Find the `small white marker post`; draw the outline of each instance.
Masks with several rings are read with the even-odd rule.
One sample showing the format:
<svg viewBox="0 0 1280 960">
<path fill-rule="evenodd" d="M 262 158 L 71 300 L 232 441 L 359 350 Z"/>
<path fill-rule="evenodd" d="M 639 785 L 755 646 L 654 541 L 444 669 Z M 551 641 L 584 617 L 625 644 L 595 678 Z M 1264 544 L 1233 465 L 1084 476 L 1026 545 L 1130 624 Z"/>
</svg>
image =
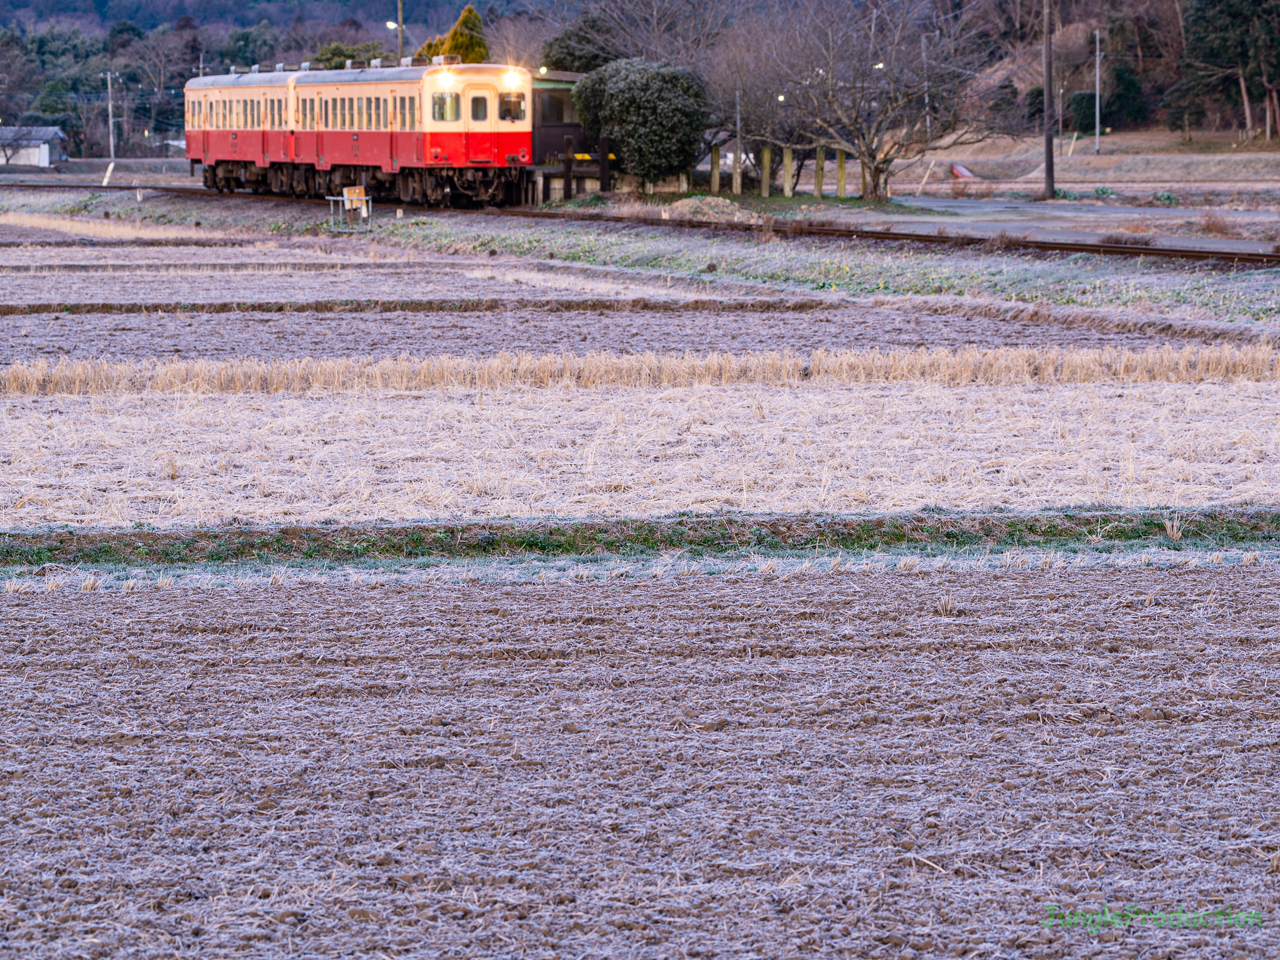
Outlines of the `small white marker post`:
<svg viewBox="0 0 1280 960">
<path fill-rule="evenodd" d="M 103 188 L 108 185 L 114 169 L 115 162 L 114 160 L 109 163 L 102 184 Z"/>
</svg>

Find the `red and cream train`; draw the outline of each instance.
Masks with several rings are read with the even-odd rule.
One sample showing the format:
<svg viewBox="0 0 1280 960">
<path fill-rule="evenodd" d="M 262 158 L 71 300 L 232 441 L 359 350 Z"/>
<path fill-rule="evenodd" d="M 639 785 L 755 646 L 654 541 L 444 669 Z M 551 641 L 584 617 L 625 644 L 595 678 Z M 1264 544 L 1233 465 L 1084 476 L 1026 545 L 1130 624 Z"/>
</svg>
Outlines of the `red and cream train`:
<svg viewBox="0 0 1280 960">
<path fill-rule="evenodd" d="M 371 195 L 455 206 L 525 202 L 530 179 L 524 174 L 532 163 L 532 75 L 523 68 L 491 64 L 425 63 L 408 59 L 387 65 L 375 60 L 368 66 L 351 62 L 341 70 L 277 69 L 197 78 L 186 83 L 186 158 L 203 165 L 205 186 L 219 191 L 242 189 L 300 196 L 337 195 L 344 186 L 364 185 Z"/>
</svg>

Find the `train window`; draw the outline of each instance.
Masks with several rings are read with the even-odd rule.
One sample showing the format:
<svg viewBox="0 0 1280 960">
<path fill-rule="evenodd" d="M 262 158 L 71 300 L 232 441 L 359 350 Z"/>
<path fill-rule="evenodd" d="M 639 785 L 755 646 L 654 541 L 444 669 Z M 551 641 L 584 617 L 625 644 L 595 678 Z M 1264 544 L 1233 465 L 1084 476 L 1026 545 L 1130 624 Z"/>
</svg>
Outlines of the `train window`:
<svg viewBox="0 0 1280 960">
<path fill-rule="evenodd" d="M 499 120 L 521 121 L 525 119 L 526 112 L 525 107 L 525 95 L 521 93 L 504 93 L 499 95 Z"/>
<path fill-rule="evenodd" d="M 400 97 L 398 103 L 398 116 L 397 129 L 402 130 L 407 129 L 407 125 L 406 108 L 407 102 L 405 97 Z M 392 101 L 394 110 L 397 102 L 393 96 Z"/>
<path fill-rule="evenodd" d="M 432 96 L 432 120 L 437 121 L 442 121 L 446 122 L 459 120 L 461 116 L 460 103 L 460 93 L 447 93 L 443 94 L 437 93 Z"/>
<path fill-rule="evenodd" d="M 330 100 L 326 98 L 321 98 L 322 129 L 330 129 Z"/>
<path fill-rule="evenodd" d="M 408 128 L 411 132 L 416 129 L 416 105 L 415 107 L 416 98 L 411 96 L 408 100 Z"/>
<path fill-rule="evenodd" d="M 473 96 L 471 99 L 471 119 L 474 121 L 482 121 L 487 120 L 488 114 L 488 101 L 487 96 Z"/>
<path fill-rule="evenodd" d="M 382 114 L 384 122 L 383 125 L 383 129 L 390 129 L 390 116 L 388 108 L 389 102 L 387 98 L 382 98 Z"/>
<path fill-rule="evenodd" d="M 571 94 L 567 91 L 546 91 L 541 94 L 541 124 L 577 123 L 577 119 Z"/>
<path fill-rule="evenodd" d="M 370 128 L 375 129 L 382 129 L 382 120 L 381 99 L 376 97 L 371 99 L 373 100 L 373 111 L 372 109 L 373 121 Z"/>
</svg>

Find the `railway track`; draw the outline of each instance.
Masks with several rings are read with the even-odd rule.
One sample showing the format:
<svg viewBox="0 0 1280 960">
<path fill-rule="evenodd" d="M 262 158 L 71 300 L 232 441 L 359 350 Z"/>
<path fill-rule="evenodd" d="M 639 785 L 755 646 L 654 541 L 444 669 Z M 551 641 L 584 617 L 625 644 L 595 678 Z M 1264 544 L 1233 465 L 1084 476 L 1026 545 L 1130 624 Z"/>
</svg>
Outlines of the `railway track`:
<svg viewBox="0 0 1280 960">
<path fill-rule="evenodd" d="M 783 236 L 814 237 L 890 242 L 909 242 L 948 246 L 980 246 L 997 240 L 1003 249 L 1091 254 L 1095 255 L 1217 261 L 1264 266 L 1280 266 L 1280 252 L 1211 250 L 1189 247 L 1094 242 L 1041 240 L 1003 235 L 995 237 L 967 234 L 928 234 L 909 231 L 882 230 L 843 226 L 823 221 L 766 219 L 763 223 L 689 219 L 673 220 L 634 217 L 584 211 L 513 208 L 489 208 L 484 212 L 497 216 L 550 220 L 630 224 L 728 232 L 769 233 Z M 87 183 L 61 184 L 15 182 L 0 184 L 0 189 L 81 189 L 93 191 L 154 191 L 211 198 L 219 196 L 205 188 L 160 184 L 103 185 Z M 235 193 L 236 197 L 309 204 L 324 204 L 324 199 L 245 193 Z"/>
</svg>

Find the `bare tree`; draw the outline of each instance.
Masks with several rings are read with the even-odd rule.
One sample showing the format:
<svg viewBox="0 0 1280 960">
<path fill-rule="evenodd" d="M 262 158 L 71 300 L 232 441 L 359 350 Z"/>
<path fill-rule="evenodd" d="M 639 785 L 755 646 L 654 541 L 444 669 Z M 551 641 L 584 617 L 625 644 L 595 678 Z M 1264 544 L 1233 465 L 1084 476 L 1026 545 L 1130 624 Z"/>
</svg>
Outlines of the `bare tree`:
<svg viewBox="0 0 1280 960">
<path fill-rule="evenodd" d="M 986 70 L 990 57 L 962 13 L 940 12 L 930 0 L 804 0 L 799 4 L 772 12 L 773 29 L 761 56 L 781 86 L 778 96 L 794 115 L 789 142 L 776 138 L 774 142 L 804 149 L 820 147 L 845 151 L 862 164 L 866 199 L 882 202 L 887 196 L 888 177 L 894 163 L 917 158 L 933 147 L 971 145 L 1011 126 L 1016 98 L 996 95 L 1003 79 Z"/>
<path fill-rule="evenodd" d="M 563 2 L 553 9 L 549 19 L 565 27 L 572 25 L 572 42 L 586 54 L 600 54 L 610 58 L 642 57 L 653 60 L 670 62 L 683 66 L 697 66 L 705 53 L 714 46 L 744 7 L 746 0 L 597 0 L 587 9 L 585 17 L 578 5 Z"/>
<path fill-rule="evenodd" d="M 494 62 L 517 65 L 536 70 L 540 63 L 541 52 L 546 41 L 557 33 L 557 26 L 539 13 L 519 12 L 499 17 L 485 25 L 485 38 Z"/>
<path fill-rule="evenodd" d="M 27 145 L 26 135 L 21 128 L 0 125 L 0 153 L 4 158 L 6 164 L 10 164 L 20 151 Z"/>
<path fill-rule="evenodd" d="M 709 133 L 710 145 L 724 144 L 736 138 L 739 120 L 743 137 L 743 150 L 750 164 L 760 173 L 759 146 L 789 138 L 784 122 L 795 117 L 777 97 L 786 89 L 786 74 L 772 58 L 762 58 L 762 51 L 769 47 L 774 26 L 770 19 L 762 16 L 745 17 L 726 30 L 717 44 L 702 57 L 701 69 L 706 81 L 715 126 Z"/>
</svg>

